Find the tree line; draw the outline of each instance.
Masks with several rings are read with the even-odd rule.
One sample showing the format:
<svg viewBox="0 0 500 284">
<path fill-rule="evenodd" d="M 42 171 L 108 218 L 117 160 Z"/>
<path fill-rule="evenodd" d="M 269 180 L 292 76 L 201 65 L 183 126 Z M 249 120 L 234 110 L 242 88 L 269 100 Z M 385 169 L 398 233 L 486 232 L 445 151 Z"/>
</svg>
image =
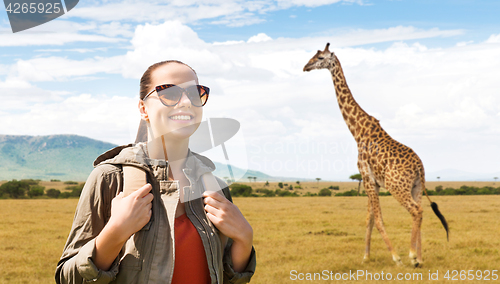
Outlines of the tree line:
<svg viewBox="0 0 500 284">
<path fill-rule="evenodd" d="M 77 198 L 80 196 L 85 183 L 81 183 L 70 181 L 65 182 L 66 186 L 63 192 L 53 188 L 47 189 L 39 184 L 41 180 L 26 179 L 21 180 L 12 180 L 5 183 L 0 186 L 0 199 L 5 199 L 9 198 L 14 199 L 39 198 Z M 366 192 L 353 189 L 348 191 L 333 193 L 339 190 L 339 186 L 332 186 L 322 189 L 317 193 L 313 193 L 307 192 L 301 196 L 295 191 L 293 191 L 294 187 L 291 185 L 280 183 L 279 188 L 275 190 L 263 188 L 253 190 L 251 186 L 237 183 L 234 183 L 229 186 L 232 197 L 259 197 L 312 196 L 366 196 Z M 427 189 L 428 195 L 500 195 L 500 187 L 495 188 L 490 186 L 480 187 L 469 186 L 463 185 L 458 189 L 440 186 L 436 186 L 434 190 Z M 378 195 L 383 196 L 392 195 L 387 191 L 381 191 Z M 301 189 L 300 182 L 296 181 L 297 185 L 294 189 Z"/>
<path fill-rule="evenodd" d="M 29 179 L 17 180 L 14 179 L 5 183 L 0 186 L 0 199 L 5 199 L 9 198 L 14 199 L 39 198 L 75 198 L 79 197 L 83 188 L 85 183 L 81 183 L 70 181 L 65 182 L 66 185 L 65 190 L 67 191 L 61 192 L 60 190 L 52 188 L 46 190 L 45 187 L 40 185 L 40 180 Z"/>
<path fill-rule="evenodd" d="M 289 188 L 272 190 L 270 189 L 260 188 L 253 190 L 251 186 L 237 183 L 234 183 L 229 186 L 232 197 L 270 197 L 299 196 L 366 196 L 366 192 L 364 190 L 360 192 L 354 189 L 348 191 L 333 193 L 339 190 L 339 186 L 329 186 L 331 187 L 321 189 L 318 193 L 314 193 L 306 192 L 305 194 L 301 195 Z M 500 195 L 500 187 L 496 188 L 487 186 L 483 187 L 476 187 L 464 185 L 457 189 L 453 188 L 443 188 L 443 186 L 437 186 L 434 191 L 427 189 L 428 195 Z M 378 196 L 389 196 L 392 194 L 388 191 L 380 191 Z"/>
</svg>

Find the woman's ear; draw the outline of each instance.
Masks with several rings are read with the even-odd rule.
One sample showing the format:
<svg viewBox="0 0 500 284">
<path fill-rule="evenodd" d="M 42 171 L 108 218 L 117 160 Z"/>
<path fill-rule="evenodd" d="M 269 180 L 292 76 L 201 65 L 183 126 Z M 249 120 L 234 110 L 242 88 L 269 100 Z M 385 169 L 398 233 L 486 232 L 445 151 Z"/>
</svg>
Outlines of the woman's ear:
<svg viewBox="0 0 500 284">
<path fill-rule="evenodd" d="M 145 121 L 149 121 L 149 119 L 145 105 L 143 100 L 139 100 L 138 107 L 141 114 L 141 119 Z"/>
</svg>

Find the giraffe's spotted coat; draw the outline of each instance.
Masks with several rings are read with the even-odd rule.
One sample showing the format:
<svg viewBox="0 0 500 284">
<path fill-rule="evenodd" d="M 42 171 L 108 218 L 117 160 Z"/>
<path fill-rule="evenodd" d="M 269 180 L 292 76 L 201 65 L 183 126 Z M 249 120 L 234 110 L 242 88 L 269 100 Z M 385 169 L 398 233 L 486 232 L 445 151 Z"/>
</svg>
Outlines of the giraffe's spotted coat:
<svg viewBox="0 0 500 284">
<path fill-rule="evenodd" d="M 410 148 L 392 138 L 380 125 L 379 121 L 364 111 L 354 99 L 347 84 L 340 62 L 333 52 L 328 51 L 328 44 L 324 51 L 318 51 L 315 56 L 311 58 L 304 68 L 304 72 L 316 69 L 327 69 L 331 72 L 337 99 L 342 115 L 357 144 L 358 152 L 358 168 L 362 176 L 365 189 L 368 196 L 368 209 L 366 239 L 365 260 L 369 260 L 371 232 L 374 224 L 381 234 L 396 263 L 401 264 L 400 258 L 392 246 L 384 227 L 378 194 L 380 187 L 385 187 L 398 202 L 409 211 L 412 217 L 412 224 L 410 255 L 412 264 L 416 266 L 422 262 L 421 251 L 421 227 L 423 210 L 421 204 L 422 191 L 425 187 L 425 176 L 423 164 L 417 154 Z"/>
</svg>

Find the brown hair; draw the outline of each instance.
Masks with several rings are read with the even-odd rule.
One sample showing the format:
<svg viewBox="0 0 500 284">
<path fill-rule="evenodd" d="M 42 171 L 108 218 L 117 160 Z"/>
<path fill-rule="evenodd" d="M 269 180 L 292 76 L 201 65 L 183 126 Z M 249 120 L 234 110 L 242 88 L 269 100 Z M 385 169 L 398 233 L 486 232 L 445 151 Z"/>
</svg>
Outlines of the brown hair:
<svg viewBox="0 0 500 284">
<path fill-rule="evenodd" d="M 167 61 L 162 61 L 154 64 L 148 67 L 148 69 L 146 70 L 141 78 L 140 83 L 140 99 L 142 100 L 147 94 L 151 87 L 151 76 L 154 70 L 155 70 L 159 67 L 170 63 L 176 63 L 184 65 L 188 67 L 193 71 L 195 75 L 197 75 L 194 69 L 192 68 L 188 65 L 180 61 L 176 60 L 165 60 Z"/>
<path fill-rule="evenodd" d="M 154 64 L 148 67 L 141 78 L 140 83 L 140 99 L 142 100 L 148 93 L 151 88 L 151 76 L 153 72 L 158 68 L 164 65 L 171 63 L 176 63 L 184 65 L 190 68 L 197 77 L 195 70 L 188 65 L 180 61 L 176 60 L 165 60 L 167 61 L 162 61 Z M 147 133 L 147 126 L 146 121 L 141 119 L 136 139 L 135 143 L 141 142 L 145 142 L 148 140 Z"/>
</svg>

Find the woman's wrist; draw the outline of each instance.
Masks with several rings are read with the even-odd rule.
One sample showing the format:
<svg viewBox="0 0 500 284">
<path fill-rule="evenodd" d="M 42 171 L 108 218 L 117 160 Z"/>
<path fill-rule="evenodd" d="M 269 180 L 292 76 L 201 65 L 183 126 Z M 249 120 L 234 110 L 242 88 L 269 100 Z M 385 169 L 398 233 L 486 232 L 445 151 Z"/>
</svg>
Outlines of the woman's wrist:
<svg viewBox="0 0 500 284">
<path fill-rule="evenodd" d="M 235 243 L 243 247 L 251 248 L 253 244 L 253 230 L 251 226 L 247 223 L 247 225 L 245 229 L 240 231 L 240 234 L 239 234 L 233 238 L 233 243 Z"/>
<path fill-rule="evenodd" d="M 115 227 L 114 223 L 110 220 L 96 238 L 95 243 L 96 252 L 95 255 L 94 263 L 96 267 L 102 270 L 109 270 L 110 267 L 114 260 L 118 255 L 121 249 L 128 238 L 125 234 L 118 229 L 120 227 Z"/>
<path fill-rule="evenodd" d="M 253 243 L 253 231 L 250 225 L 248 229 L 237 237 L 233 238 L 233 243 L 231 247 L 231 255 L 233 267 L 234 271 L 239 272 L 243 272 L 247 266 L 251 255 Z"/>
<path fill-rule="evenodd" d="M 112 216 L 101 232 L 102 235 L 103 231 L 106 234 L 109 239 L 116 241 L 116 243 L 123 243 L 133 234 L 130 234 L 124 230 L 124 226 L 120 226 L 119 222 L 115 222 L 114 218 Z"/>
</svg>

